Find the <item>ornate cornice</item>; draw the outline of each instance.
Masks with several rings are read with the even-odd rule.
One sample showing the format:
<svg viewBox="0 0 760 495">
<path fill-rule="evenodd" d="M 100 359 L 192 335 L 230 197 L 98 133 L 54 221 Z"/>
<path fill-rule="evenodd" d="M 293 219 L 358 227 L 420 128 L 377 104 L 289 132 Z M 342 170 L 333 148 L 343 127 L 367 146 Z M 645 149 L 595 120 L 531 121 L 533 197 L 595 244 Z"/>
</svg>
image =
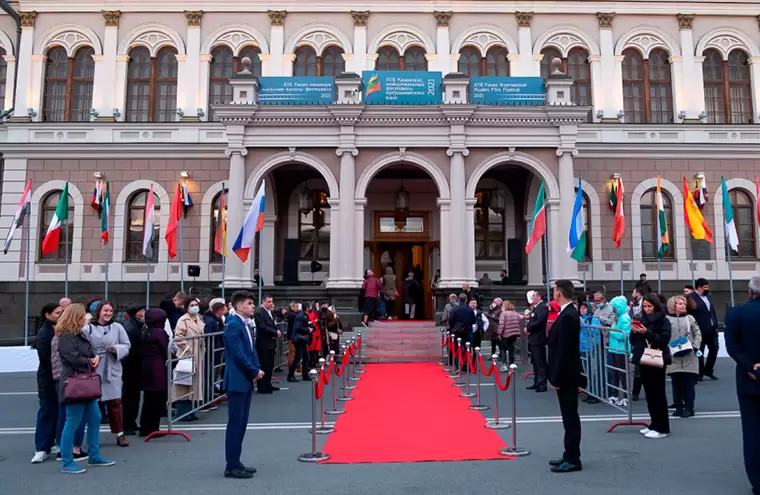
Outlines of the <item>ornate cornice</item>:
<svg viewBox="0 0 760 495">
<path fill-rule="evenodd" d="M 434 11 L 434 15 L 438 27 L 449 27 L 450 20 L 453 14 L 453 11 Z"/>
<path fill-rule="evenodd" d="M 284 26 L 284 22 L 288 11 L 280 11 L 268 10 L 267 13 L 269 17 L 271 27 L 272 26 Z"/>
<path fill-rule="evenodd" d="M 19 12 L 21 27 L 34 28 L 35 22 L 37 15 L 37 11 L 30 11 L 26 12 Z"/>
<path fill-rule="evenodd" d="M 534 13 L 532 12 L 514 12 L 518 23 L 518 27 L 527 27 L 527 28 L 531 27 L 531 24 Z"/>
<path fill-rule="evenodd" d="M 615 16 L 614 12 L 611 13 L 597 12 L 597 16 L 600 29 L 612 29 L 612 22 Z"/>
<path fill-rule="evenodd" d="M 691 30 L 693 21 L 695 18 L 695 14 L 677 14 L 677 18 L 680 30 Z"/>
<path fill-rule="evenodd" d="M 351 11 L 351 15 L 353 20 L 354 27 L 366 27 L 370 13 L 370 11 Z"/>
<path fill-rule="evenodd" d="M 200 27 L 202 17 L 204 12 L 200 10 L 198 11 L 189 11 L 185 10 L 184 14 L 186 18 L 188 27 Z"/>
<path fill-rule="evenodd" d="M 122 12 L 118 10 L 110 11 L 105 11 L 101 11 L 101 12 L 105 22 L 105 27 L 118 27 L 119 23 L 119 19 Z"/>
</svg>

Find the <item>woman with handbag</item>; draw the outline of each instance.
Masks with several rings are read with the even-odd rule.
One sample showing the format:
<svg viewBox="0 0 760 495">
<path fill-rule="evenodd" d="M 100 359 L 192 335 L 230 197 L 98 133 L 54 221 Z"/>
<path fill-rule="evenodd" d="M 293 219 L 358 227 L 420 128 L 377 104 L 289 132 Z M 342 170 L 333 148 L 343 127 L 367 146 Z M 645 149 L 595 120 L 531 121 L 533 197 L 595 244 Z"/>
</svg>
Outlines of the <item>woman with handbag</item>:
<svg viewBox="0 0 760 495">
<path fill-rule="evenodd" d="M 644 388 L 651 421 L 650 426 L 639 431 L 648 438 L 653 439 L 666 438 L 670 433 L 667 398 L 665 390 L 666 376 L 666 366 L 670 364 L 669 344 L 671 335 L 671 325 L 662 309 L 662 305 L 656 294 L 650 293 L 645 298 L 642 305 L 643 312 L 641 321 L 633 321 L 630 338 L 632 349 L 631 362 L 636 365 L 640 365 L 641 375 L 641 382 Z"/>
<path fill-rule="evenodd" d="M 203 401 L 205 368 L 204 363 L 205 347 L 203 338 L 205 326 L 204 320 L 200 315 L 200 300 L 196 298 L 187 298 L 184 303 L 185 314 L 180 317 L 176 325 L 174 339 L 186 339 L 177 341 L 177 355 L 178 361 L 174 373 L 171 397 L 175 400 L 176 410 L 175 416 L 182 422 L 191 422 L 199 419 L 195 413 L 191 412 L 193 408 L 193 401 Z"/>
<path fill-rule="evenodd" d="M 116 462 L 104 458 L 100 455 L 99 436 L 100 421 L 101 417 L 98 404 L 101 393 L 100 377 L 95 371 L 101 360 L 95 353 L 89 340 L 83 335 L 82 330 L 85 323 L 85 307 L 79 304 L 72 304 L 66 308 L 56 324 L 56 330 L 58 334 L 58 349 L 61 365 L 61 378 L 58 391 L 60 401 L 66 403 L 66 419 L 62 434 L 61 446 L 62 462 L 62 472 L 73 474 L 85 473 L 86 469 L 77 465 L 73 457 L 73 442 L 75 432 L 84 418 L 87 422 L 88 462 L 89 466 L 112 466 Z"/>
<path fill-rule="evenodd" d="M 671 325 L 671 339 L 669 345 L 673 363 L 667 367 L 667 373 L 671 378 L 674 404 L 675 406 L 674 417 L 688 418 L 694 416 L 695 388 L 699 372 L 698 352 L 702 339 L 700 328 L 693 317 L 687 313 L 687 302 L 685 296 L 673 296 L 668 301 L 668 319 Z"/>
<path fill-rule="evenodd" d="M 130 444 L 124 433 L 124 422 L 122 398 L 123 384 L 123 371 L 122 360 L 129 354 L 131 346 L 129 336 L 122 325 L 113 321 L 114 312 L 112 304 L 106 300 L 100 300 L 96 307 L 91 321 L 81 330 L 85 337 L 91 342 L 93 351 L 101 358 L 97 370 L 102 382 L 102 396 L 101 401 L 106 409 L 111 432 L 116 435 L 117 444 L 121 447 L 126 447 Z"/>
</svg>

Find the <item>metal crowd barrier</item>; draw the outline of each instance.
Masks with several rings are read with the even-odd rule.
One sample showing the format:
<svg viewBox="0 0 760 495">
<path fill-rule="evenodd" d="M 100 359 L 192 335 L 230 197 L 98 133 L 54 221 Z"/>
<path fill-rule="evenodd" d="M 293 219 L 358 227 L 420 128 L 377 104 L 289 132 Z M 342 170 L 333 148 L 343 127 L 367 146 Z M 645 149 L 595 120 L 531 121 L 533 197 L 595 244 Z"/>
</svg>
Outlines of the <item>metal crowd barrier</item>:
<svg viewBox="0 0 760 495">
<path fill-rule="evenodd" d="M 633 421 L 632 402 L 632 394 L 634 374 L 634 365 L 630 363 L 631 349 L 629 338 L 624 332 L 606 327 L 586 325 L 581 325 L 583 335 L 581 359 L 585 376 L 587 380 L 587 385 L 579 390 L 590 396 L 619 410 L 627 415 L 627 419 L 613 424 L 607 431 L 611 432 L 620 426 L 648 426 L 647 422 Z M 615 335 L 623 342 L 624 353 L 620 354 L 617 348 L 613 353 L 610 344 L 610 335 Z"/>
</svg>

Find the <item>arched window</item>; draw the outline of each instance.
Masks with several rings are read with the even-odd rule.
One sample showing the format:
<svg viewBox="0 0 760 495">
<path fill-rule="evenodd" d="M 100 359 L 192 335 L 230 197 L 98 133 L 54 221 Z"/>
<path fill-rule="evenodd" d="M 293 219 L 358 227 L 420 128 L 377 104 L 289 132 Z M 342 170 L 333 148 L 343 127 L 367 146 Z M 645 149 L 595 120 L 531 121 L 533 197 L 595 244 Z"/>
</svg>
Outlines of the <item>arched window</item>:
<svg viewBox="0 0 760 495">
<path fill-rule="evenodd" d="M 302 77 L 307 76 L 317 76 L 317 55 L 314 49 L 308 46 L 302 46 L 296 49 L 293 68 L 293 75 Z"/>
<path fill-rule="evenodd" d="M 6 87 L 7 75 L 7 63 L 5 60 L 6 53 L 4 49 L 0 48 L 0 109 L 5 110 L 5 102 L 4 100 Z"/>
<path fill-rule="evenodd" d="M 396 71 L 401 70 L 401 59 L 398 52 L 395 48 L 388 46 L 383 46 L 378 51 L 378 56 L 375 69 L 381 71 Z"/>
<path fill-rule="evenodd" d="M 340 47 L 334 46 L 330 46 L 325 48 L 322 54 L 318 59 L 318 76 L 330 76 L 334 77 L 344 72 L 345 72 L 345 61 L 343 57 L 343 51 Z"/>
<path fill-rule="evenodd" d="M 90 47 L 81 47 L 75 54 L 73 58 L 69 59 L 65 48 L 57 46 L 48 50 L 45 75 L 45 87 L 43 95 L 43 120 L 47 122 L 53 122 L 74 121 L 81 122 L 90 120 L 90 110 L 92 106 L 92 97 L 94 74 L 94 50 Z"/>
<path fill-rule="evenodd" d="M 177 51 L 172 47 L 165 47 L 160 49 L 155 58 L 151 58 L 149 50 L 144 47 L 135 47 L 130 50 L 127 72 L 127 98 L 125 116 L 127 122 L 168 122 L 175 121 L 177 98 L 177 80 L 178 66 L 176 57 Z"/>
<path fill-rule="evenodd" d="M 49 263 L 64 263 L 68 252 L 68 261 L 71 262 L 72 258 L 73 233 L 74 219 L 74 204 L 70 194 L 68 200 L 68 218 L 67 222 L 68 236 L 62 226 L 59 244 L 57 250 L 42 257 L 42 243 L 46 233 L 55 214 L 59 202 L 61 198 L 62 190 L 57 190 L 49 193 L 44 197 L 41 203 L 40 214 L 40 223 L 38 239 L 39 247 L 38 246 L 39 261 Z"/>
<path fill-rule="evenodd" d="M 671 71 L 668 53 L 660 49 L 651 50 L 648 59 L 644 59 L 638 50 L 631 48 L 623 52 L 624 58 L 622 65 L 625 118 L 628 123 L 673 123 L 673 109 Z"/>
<path fill-rule="evenodd" d="M 214 198 L 212 203 L 211 220 L 210 251 L 210 261 L 219 263 L 223 261 L 223 256 L 215 251 L 215 242 L 217 231 L 217 226 L 219 219 L 221 199 L 223 192 L 219 192 Z M 227 233 L 227 249 L 229 253 L 230 247 L 229 243 L 229 233 Z M 226 215 L 222 217 L 225 222 L 226 220 Z M 227 206 L 225 203 L 225 213 L 227 210 Z M 233 238 L 232 242 L 234 242 Z"/>
<path fill-rule="evenodd" d="M 401 70 L 408 71 L 427 71 L 428 67 L 424 49 L 419 47 L 410 47 L 405 52 L 402 61 L 403 61 Z"/>
<path fill-rule="evenodd" d="M 544 78 L 548 78 L 551 72 L 551 63 L 553 59 L 558 58 L 562 61 L 561 70 L 569 75 L 573 80 L 573 85 L 571 89 L 571 101 L 579 105 L 592 106 L 592 91 L 590 66 L 588 53 L 583 48 L 574 48 L 570 50 L 567 57 L 563 57 L 559 50 L 553 47 L 546 47 L 540 52 L 543 56 L 540 64 L 541 76 Z"/>
<path fill-rule="evenodd" d="M 125 258 L 125 262 L 138 262 L 145 261 L 143 254 L 144 224 L 146 201 L 149 190 L 140 190 L 132 195 L 127 204 L 127 224 Z M 154 193 L 153 201 L 154 203 L 154 233 L 152 241 L 153 258 L 151 258 L 152 263 L 158 260 L 160 222 L 160 204 L 158 196 Z"/>
<path fill-rule="evenodd" d="M 233 56 L 232 50 L 224 45 L 213 48 L 211 52 L 211 62 L 209 76 L 209 98 L 210 120 L 218 122 L 218 118 L 214 113 L 210 105 L 230 103 L 233 97 L 233 90 L 229 80 L 232 76 L 242 70 L 241 60 L 246 57 L 250 58 L 252 62 L 251 72 L 257 77 L 261 76 L 260 48 L 250 45 L 241 49 L 237 57 Z"/>
<path fill-rule="evenodd" d="M 477 201 L 475 207 L 475 245 L 476 259 L 499 259 L 504 260 L 506 256 L 505 251 L 504 202 L 503 192 L 492 189 L 485 189 L 476 192 L 475 196 Z M 498 199 L 497 194 L 501 194 L 501 200 Z"/>
<path fill-rule="evenodd" d="M 704 51 L 704 60 L 702 64 L 706 111 L 708 115 L 707 119 L 709 123 L 754 123 L 752 108 L 751 81 L 748 55 L 743 51 L 737 49 L 729 53 L 728 60 L 723 60 L 721 53 L 713 48 Z"/>
<path fill-rule="evenodd" d="M 660 233 L 658 229 L 658 211 L 656 201 L 656 189 L 651 189 L 642 194 L 640 206 L 641 228 L 642 256 L 643 260 L 656 260 L 658 257 L 658 240 L 660 237 Z M 663 192 L 662 197 L 669 241 L 668 249 L 662 258 L 673 260 L 675 251 L 673 223 L 672 202 L 669 195 Z"/>
<path fill-rule="evenodd" d="M 739 241 L 739 249 L 738 254 L 732 252 L 732 256 L 738 258 L 750 258 L 754 259 L 757 257 L 755 228 L 756 214 L 752 199 L 748 193 L 740 189 L 731 189 L 729 192 L 729 197 L 733 211 L 735 224 Z M 726 249 L 729 249 L 727 242 Z"/>
<path fill-rule="evenodd" d="M 299 212 L 299 240 L 300 260 L 306 261 L 329 260 L 330 228 L 330 207 L 327 201 L 327 192 L 320 190 L 310 190 L 306 192 L 311 196 L 309 203 L 310 208 L 306 211 Z"/>
<path fill-rule="evenodd" d="M 482 57 L 480 50 L 474 47 L 465 47 L 460 51 L 460 55 L 458 63 L 458 71 L 469 76 L 509 76 L 509 64 L 507 58 L 507 50 L 499 46 L 494 46 L 488 50 L 485 57 Z"/>
</svg>

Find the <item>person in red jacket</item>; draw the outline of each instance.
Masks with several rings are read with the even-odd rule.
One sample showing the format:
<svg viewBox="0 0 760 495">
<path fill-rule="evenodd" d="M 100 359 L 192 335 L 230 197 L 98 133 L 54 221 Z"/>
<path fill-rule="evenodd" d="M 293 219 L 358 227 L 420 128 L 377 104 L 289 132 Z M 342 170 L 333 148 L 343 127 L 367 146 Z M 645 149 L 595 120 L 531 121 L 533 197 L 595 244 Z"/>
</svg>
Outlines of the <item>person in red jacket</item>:
<svg viewBox="0 0 760 495">
<path fill-rule="evenodd" d="M 304 303 L 303 308 L 306 315 L 309 320 L 313 325 L 314 329 L 311 341 L 307 349 L 309 353 L 312 367 L 316 367 L 319 359 L 322 348 L 322 336 L 319 324 L 319 319 L 318 312 L 314 310 L 312 303 Z"/>
<path fill-rule="evenodd" d="M 556 301 L 552 300 L 548 305 L 549 311 L 547 322 L 547 335 L 551 329 L 551 325 L 556 321 L 559 315 L 560 311 L 560 305 Z"/>
<path fill-rule="evenodd" d="M 364 294 L 363 317 L 363 322 L 366 327 L 370 319 L 375 319 L 377 315 L 380 294 L 382 291 L 382 285 L 374 274 L 372 270 L 367 270 L 367 278 L 363 281 L 362 290 Z"/>
</svg>

